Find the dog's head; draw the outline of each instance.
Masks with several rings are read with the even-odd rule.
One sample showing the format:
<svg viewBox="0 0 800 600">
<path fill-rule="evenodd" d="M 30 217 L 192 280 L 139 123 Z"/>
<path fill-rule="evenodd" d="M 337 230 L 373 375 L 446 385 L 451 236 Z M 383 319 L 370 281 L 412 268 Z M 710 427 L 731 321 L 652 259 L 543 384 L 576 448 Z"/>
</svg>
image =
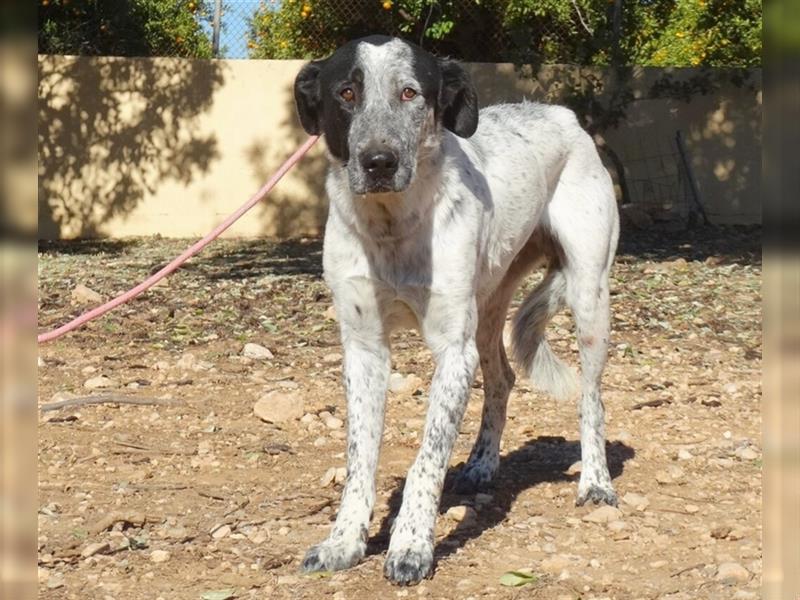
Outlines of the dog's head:
<svg viewBox="0 0 800 600">
<path fill-rule="evenodd" d="M 405 191 L 414 178 L 419 160 L 425 159 L 426 151 L 438 147 L 442 126 L 462 137 L 469 137 L 476 131 L 478 119 L 477 94 L 465 70 L 456 62 L 437 58 L 411 43 L 386 36 L 372 36 L 343 45 L 326 59 L 311 62 L 302 69 L 295 80 L 294 91 L 300 121 L 307 132 L 313 135 L 324 134 L 331 155 L 346 166 L 352 192 L 357 194 Z"/>
</svg>

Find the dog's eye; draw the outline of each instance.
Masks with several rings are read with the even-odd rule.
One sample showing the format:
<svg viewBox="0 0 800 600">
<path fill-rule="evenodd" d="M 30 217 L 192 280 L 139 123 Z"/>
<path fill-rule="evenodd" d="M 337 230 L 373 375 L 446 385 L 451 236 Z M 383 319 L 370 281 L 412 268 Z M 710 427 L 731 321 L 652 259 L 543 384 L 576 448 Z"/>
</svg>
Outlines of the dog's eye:
<svg viewBox="0 0 800 600">
<path fill-rule="evenodd" d="M 402 90 L 401 96 L 402 100 L 407 101 L 414 99 L 417 95 L 417 93 L 413 88 L 407 87 Z"/>
<path fill-rule="evenodd" d="M 340 91 L 340 95 L 344 101 L 349 103 L 354 101 L 355 96 L 354 92 L 352 88 L 345 88 Z"/>
</svg>

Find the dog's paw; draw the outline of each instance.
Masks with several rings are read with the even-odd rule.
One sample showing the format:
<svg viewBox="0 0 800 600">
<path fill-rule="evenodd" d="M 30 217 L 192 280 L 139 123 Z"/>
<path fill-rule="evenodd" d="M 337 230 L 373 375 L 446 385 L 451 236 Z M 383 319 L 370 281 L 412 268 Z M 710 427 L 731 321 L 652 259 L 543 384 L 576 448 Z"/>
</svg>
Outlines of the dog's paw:
<svg viewBox="0 0 800 600">
<path fill-rule="evenodd" d="M 431 546 L 420 544 L 388 552 L 384 565 L 384 574 L 387 579 L 398 585 L 413 585 L 418 583 L 423 579 L 431 574 L 433 569 L 433 552 Z"/>
<path fill-rule="evenodd" d="M 300 569 L 305 572 L 334 571 L 346 569 L 356 565 L 365 554 L 365 544 L 358 542 L 349 542 L 342 540 L 327 540 L 307 550 Z"/>
<path fill-rule="evenodd" d="M 596 505 L 603 503 L 612 506 L 618 506 L 618 499 L 616 493 L 611 485 L 590 484 L 585 486 L 579 486 L 576 501 L 576 506 L 582 506 L 588 502 L 590 502 Z"/>
<path fill-rule="evenodd" d="M 456 494 L 471 494 L 489 488 L 497 469 L 482 462 L 469 463 L 468 461 L 455 476 L 449 490 Z"/>
</svg>

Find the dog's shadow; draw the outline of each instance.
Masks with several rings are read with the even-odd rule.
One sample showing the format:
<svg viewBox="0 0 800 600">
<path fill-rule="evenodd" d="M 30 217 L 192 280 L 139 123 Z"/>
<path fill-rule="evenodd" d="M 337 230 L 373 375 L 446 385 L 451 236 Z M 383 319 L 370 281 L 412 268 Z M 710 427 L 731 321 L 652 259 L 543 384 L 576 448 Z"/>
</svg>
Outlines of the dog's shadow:
<svg viewBox="0 0 800 600">
<path fill-rule="evenodd" d="M 518 495 L 525 490 L 545 482 L 577 482 L 580 474 L 568 474 L 569 467 L 580 460 L 580 441 L 568 441 L 560 436 L 540 436 L 527 441 L 524 445 L 501 457 L 499 471 L 490 488 L 485 491 L 493 496 L 492 501 L 478 511 L 476 520 L 464 520 L 444 538 L 438 541 L 435 548 L 435 560 L 439 561 L 453 553 L 471 539 L 477 538 L 485 531 L 502 522 L 507 516 Z M 396 515 L 401 504 L 405 478 L 395 478 L 396 485 L 389 501 L 389 512 L 382 521 L 379 532 L 370 538 L 367 549 L 367 555 L 379 554 L 387 550 L 392 520 Z M 624 468 L 624 463 L 635 456 L 635 449 L 618 441 L 606 443 L 607 459 L 612 480 L 620 476 Z M 449 492 L 450 484 L 459 469 L 460 465 L 450 469 L 447 475 L 440 510 L 441 514 L 454 505 L 474 503 L 475 494 L 462 495 Z M 577 488 L 575 484 L 568 502 L 573 505 Z"/>
</svg>

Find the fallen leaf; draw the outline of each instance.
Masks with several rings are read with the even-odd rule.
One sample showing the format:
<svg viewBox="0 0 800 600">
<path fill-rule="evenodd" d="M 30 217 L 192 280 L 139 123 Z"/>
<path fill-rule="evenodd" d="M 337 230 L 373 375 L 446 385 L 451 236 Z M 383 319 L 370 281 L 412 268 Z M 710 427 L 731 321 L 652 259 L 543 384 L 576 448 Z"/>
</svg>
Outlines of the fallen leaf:
<svg viewBox="0 0 800 600">
<path fill-rule="evenodd" d="M 536 581 L 537 577 L 531 573 L 516 571 L 509 571 L 500 576 L 499 583 L 502 585 L 510 587 L 519 587 Z"/>
<path fill-rule="evenodd" d="M 218 590 L 214 591 L 209 591 L 202 594 L 201 600 L 228 600 L 235 597 L 235 590 L 231 588 L 231 589 Z"/>
</svg>

